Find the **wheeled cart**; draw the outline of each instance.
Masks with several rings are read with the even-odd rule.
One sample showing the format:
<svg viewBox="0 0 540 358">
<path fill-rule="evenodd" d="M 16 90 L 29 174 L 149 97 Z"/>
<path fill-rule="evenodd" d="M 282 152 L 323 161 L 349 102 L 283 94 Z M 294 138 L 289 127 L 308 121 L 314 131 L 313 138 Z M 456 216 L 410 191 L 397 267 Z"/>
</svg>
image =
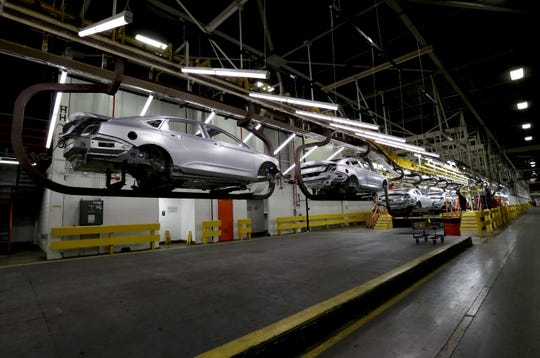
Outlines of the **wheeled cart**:
<svg viewBox="0 0 540 358">
<path fill-rule="evenodd" d="M 426 243 L 428 240 L 432 240 L 433 244 L 436 244 L 437 240 L 440 240 L 443 244 L 445 236 L 445 227 L 443 222 L 440 217 L 427 215 L 421 211 L 417 216 L 413 215 L 412 220 L 412 229 L 413 237 L 418 245 L 422 238 Z"/>
</svg>

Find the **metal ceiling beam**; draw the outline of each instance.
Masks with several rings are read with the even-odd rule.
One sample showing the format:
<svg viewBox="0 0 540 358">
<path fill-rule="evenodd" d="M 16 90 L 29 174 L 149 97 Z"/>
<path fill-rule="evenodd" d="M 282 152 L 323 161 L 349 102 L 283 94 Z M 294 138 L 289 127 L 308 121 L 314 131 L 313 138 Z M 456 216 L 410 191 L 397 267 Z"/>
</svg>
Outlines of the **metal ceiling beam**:
<svg viewBox="0 0 540 358">
<path fill-rule="evenodd" d="M 505 150 L 506 153 L 519 153 L 535 151 L 540 151 L 540 145 L 535 145 L 531 146 L 528 146 L 516 147 L 508 149 Z"/>
<path fill-rule="evenodd" d="M 334 90 L 340 87 L 360 79 L 368 77 L 373 75 L 378 72 L 394 67 L 397 64 L 403 63 L 423 55 L 428 54 L 433 52 L 433 48 L 429 45 L 424 45 L 424 47 L 419 50 L 413 51 L 389 61 L 364 71 L 341 80 L 329 85 L 322 87 L 321 90 L 324 91 Z"/>
<path fill-rule="evenodd" d="M 434 52 L 430 52 L 429 55 L 431 59 L 437 67 L 441 73 L 446 79 L 450 85 L 459 96 L 489 137 L 497 147 L 502 155 L 503 155 L 511 167 L 516 171 L 516 168 L 501 146 L 498 142 L 476 110 L 463 92 L 459 87 L 455 81 L 450 75 L 442 63 Z M 427 42 L 413 24 L 412 22 L 406 14 L 404 10 L 396 0 L 384 0 L 387 4 L 396 14 L 417 40 L 421 46 L 426 46 Z"/>
<path fill-rule="evenodd" d="M 234 0 L 217 16 L 208 24 L 204 27 L 208 33 L 212 33 L 218 27 L 227 19 L 231 16 L 243 6 L 248 0 Z"/>
<path fill-rule="evenodd" d="M 471 10 L 488 11 L 496 12 L 517 13 L 525 14 L 526 13 L 530 14 L 532 10 L 527 10 L 513 9 L 505 7 L 496 6 L 484 4 L 467 2 L 461 1 L 444 1 L 422 0 L 408 0 L 408 2 L 421 4 L 438 6 L 459 8 Z"/>
</svg>

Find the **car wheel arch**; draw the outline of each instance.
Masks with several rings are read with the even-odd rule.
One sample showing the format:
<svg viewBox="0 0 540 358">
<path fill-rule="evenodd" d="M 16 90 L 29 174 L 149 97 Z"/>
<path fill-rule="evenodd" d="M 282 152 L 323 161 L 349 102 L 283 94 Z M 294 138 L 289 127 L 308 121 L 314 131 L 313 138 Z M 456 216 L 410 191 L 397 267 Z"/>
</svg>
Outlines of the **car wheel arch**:
<svg viewBox="0 0 540 358">
<path fill-rule="evenodd" d="M 268 173 L 272 174 L 274 177 L 278 172 L 279 174 L 279 169 L 276 164 L 271 162 L 272 161 L 264 161 L 258 168 L 258 172 L 257 170 L 258 175 L 260 175 Z"/>
</svg>

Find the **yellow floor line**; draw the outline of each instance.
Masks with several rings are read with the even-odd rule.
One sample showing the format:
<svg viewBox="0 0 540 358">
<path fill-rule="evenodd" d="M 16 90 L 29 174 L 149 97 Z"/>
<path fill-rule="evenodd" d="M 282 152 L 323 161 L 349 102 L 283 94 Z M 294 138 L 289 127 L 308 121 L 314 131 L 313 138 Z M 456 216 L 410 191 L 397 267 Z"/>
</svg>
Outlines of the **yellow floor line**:
<svg viewBox="0 0 540 358">
<path fill-rule="evenodd" d="M 334 310 L 338 307 L 363 295 L 385 282 L 394 279 L 412 268 L 448 249 L 448 246 L 442 246 L 397 268 L 336 296 L 276 322 L 239 338 L 229 342 L 196 356 L 198 358 L 221 357 L 228 357 L 238 355 L 250 349 L 258 346 L 277 337 L 282 336 L 292 331 L 298 327 L 304 326 L 306 322 L 310 322 L 325 314 Z M 454 244 L 455 245 L 460 244 L 461 241 Z"/>
</svg>

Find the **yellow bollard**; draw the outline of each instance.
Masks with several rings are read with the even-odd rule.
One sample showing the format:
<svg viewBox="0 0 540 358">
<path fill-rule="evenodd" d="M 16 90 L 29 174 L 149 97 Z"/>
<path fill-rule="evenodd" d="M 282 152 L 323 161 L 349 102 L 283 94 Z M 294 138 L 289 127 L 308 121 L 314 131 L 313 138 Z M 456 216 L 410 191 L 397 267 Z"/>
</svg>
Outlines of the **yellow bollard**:
<svg viewBox="0 0 540 358">
<path fill-rule="evenodd" d="M 190 230 L 188 233 L 188 237 L 186 241 L 186 245 L 191 245 L 192 243 L 192 233 Z"/>
<path fill-rule="evenodd" d="M 165 241 L 166 245 L 172 244 L 171 243 L 171 241 L 170 232 L 171 231 L 167 230 L 165 232 Z"/>
</svg>

